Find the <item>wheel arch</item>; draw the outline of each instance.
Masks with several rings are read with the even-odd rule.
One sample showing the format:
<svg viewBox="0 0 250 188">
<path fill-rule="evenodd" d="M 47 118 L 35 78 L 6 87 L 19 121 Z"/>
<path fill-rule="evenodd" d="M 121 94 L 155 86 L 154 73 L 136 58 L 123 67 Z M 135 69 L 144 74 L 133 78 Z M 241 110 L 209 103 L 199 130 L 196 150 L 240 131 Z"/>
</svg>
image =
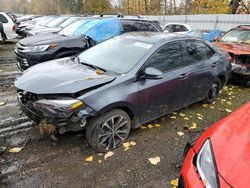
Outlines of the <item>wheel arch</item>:
<svg viewBox="0 0 250 188">
<path fill-rule="evenodd" d="M 137 117 L 139 117 L 135 110 L 133 110 L 134 108 L 129 104 L 125 102 L 115 102 L 117 103 L 108 104 L 110 105 L 106 106 L 99 111 L 99 114 L 103 114 L 108 111 L 115 109 L 119 109 L 122 110 L 126 112 L 130 118 L 132 123 L 132 127 L 133 127 L 139 122 L 139 118 Z"/>
</svg>

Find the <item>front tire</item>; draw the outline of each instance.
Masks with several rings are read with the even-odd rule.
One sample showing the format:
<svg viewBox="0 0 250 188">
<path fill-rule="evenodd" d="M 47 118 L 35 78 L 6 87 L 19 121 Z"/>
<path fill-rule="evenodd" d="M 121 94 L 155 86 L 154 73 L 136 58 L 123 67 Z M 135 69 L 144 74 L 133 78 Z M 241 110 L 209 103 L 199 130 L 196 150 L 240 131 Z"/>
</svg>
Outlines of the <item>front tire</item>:
<svg viewBox="0 0 250 188">
<path fill-rule="evenodd" d="M 211 86 L 206 97 L 203 101 L 205 103 L 210 104 L 214 102 L 218 96 L 219 92 L 221 88 L 221 81 L 218 79 L 216 79 Z"/>
<path fill-rule="evenodd" d="M 118 109 L 114 109 L 94 118 L 90 121 L 88 126 L 86 128 L 86 137 L 87 141 L 89 144 L 95 151 L 100 152 L 106 152 L 114 149 L 122 145 L 123 142 L 127 140 L 131 127 L 131 120 L 127 113 L 122 110 Z"/>
</svg>

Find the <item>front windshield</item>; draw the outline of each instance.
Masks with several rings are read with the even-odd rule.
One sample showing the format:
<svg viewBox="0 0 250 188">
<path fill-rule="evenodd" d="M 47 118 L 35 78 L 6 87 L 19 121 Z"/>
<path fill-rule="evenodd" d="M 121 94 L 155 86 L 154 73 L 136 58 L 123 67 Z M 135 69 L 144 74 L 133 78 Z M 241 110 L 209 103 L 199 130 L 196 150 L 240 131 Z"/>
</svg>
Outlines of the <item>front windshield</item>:
<svg viewBox="0 0 250 188">
<path fill-rule="evenodd" d="M 220 40 L 221 42 L 225 42 L 242 43 L 250 43 L 250 30 L 232 30 L 230 31 L 223 36 Z"/>
<path fill-rule="evenodd" d="M 86 22 L 86 20 L 80 20 L 78 21 L 77 21 L 71 24 L 63 29 L 59 32 L 60 35 L 71 36 L 73 35 L 74 31 L 78 29 L 80 26 Z"/>
<path fill-rule="evenodd" d="M 85 51 L 79 55 L 79 60 L 83 63 L 87 63 L 106 70 L 120 74 L 122 74 L 126 73 L 135 66 L 138 62 L 149 50 L 152 46 L 152 44 L 143 42 L 136 41 L 128 38 L 112 38 L 93 47 Z"/>
<path fill-rule="evenodd" d="M 73 17 L 75 18 L 70 18 L 64 22 L 60 25 L 59 26 L 59 27 L 64 28 L 74 22 L 80 19 L 80 18 Z"/>
<path fill-rule="evenodd" d="M 48 18 L 46 19 L 40 23 L 40 26 L 44 26 L 47 25 L 47 24 L 57 18 Z"/>
<path fill-rule="evenodd" d="M 66 20 L 68 18 L 62 17 L 60 17 L 50 22 L 45 26 L 49 27 L 56 27 Z"/>
</svg>

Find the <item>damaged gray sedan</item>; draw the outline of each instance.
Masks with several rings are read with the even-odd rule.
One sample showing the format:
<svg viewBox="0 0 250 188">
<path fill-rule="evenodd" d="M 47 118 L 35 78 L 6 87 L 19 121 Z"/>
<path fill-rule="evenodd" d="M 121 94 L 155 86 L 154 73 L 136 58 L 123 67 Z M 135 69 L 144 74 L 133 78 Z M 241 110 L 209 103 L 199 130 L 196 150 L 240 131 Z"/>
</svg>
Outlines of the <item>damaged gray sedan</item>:
<svg viewBox="0 0 250 188">
<path fill-rule="evenodd" d="M 131 129 L 137 128 L 141 125 L 191 104 L 202 100 L 208 103 L 214 102 L 220 90 L 226 83 L 230 74 L 231 66 L 224 54 L 208 43 L 191 37 L 172 34 L 141 32 L 134 32 L 115 37 L 85 51 L 78 56 L 54 60 L 34 66 L 25 71 L 15 82 L 17 90 L 19 103 L 24 112 L 32 119 L 38 123 L 42 122 L 53 127 L 53 131 L 62 134 L 67 131 L 78 131 L 86 128 L 86 137 L 89 144 L 98 152 L 104 152 L 119 147 L 127 138 Z"/>
</svg>

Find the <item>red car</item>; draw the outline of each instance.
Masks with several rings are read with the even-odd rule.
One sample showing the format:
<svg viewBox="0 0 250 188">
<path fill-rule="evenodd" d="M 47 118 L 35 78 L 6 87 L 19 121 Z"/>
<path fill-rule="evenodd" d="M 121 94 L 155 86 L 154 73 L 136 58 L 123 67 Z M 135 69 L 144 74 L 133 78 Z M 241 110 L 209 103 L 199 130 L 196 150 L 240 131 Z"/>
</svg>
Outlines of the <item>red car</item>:
<svg viewBox="0 0 250 188">
<path fill-rule="evenodd" d="M 232 79 L 235 80 L 240 80 L 248 87 L 250 87 L 250 25 L 242 25 L 232 29 L 215 42 L 215 45 L 220 49 L 226 52 L 231 56 L 232 68 Z"/>
<path fill-rule="evenodd" d="M 179 187 L 182 188 L 233 188 L 250 188 L 250 113 L 250 102 L 249 102 L 225 118 L 217 122 L 206 131 L 202 135 L 196 142 L 195 144 L 188 144 L 187 154 L 184 162 L 179 181 Z"/>
</svg>

